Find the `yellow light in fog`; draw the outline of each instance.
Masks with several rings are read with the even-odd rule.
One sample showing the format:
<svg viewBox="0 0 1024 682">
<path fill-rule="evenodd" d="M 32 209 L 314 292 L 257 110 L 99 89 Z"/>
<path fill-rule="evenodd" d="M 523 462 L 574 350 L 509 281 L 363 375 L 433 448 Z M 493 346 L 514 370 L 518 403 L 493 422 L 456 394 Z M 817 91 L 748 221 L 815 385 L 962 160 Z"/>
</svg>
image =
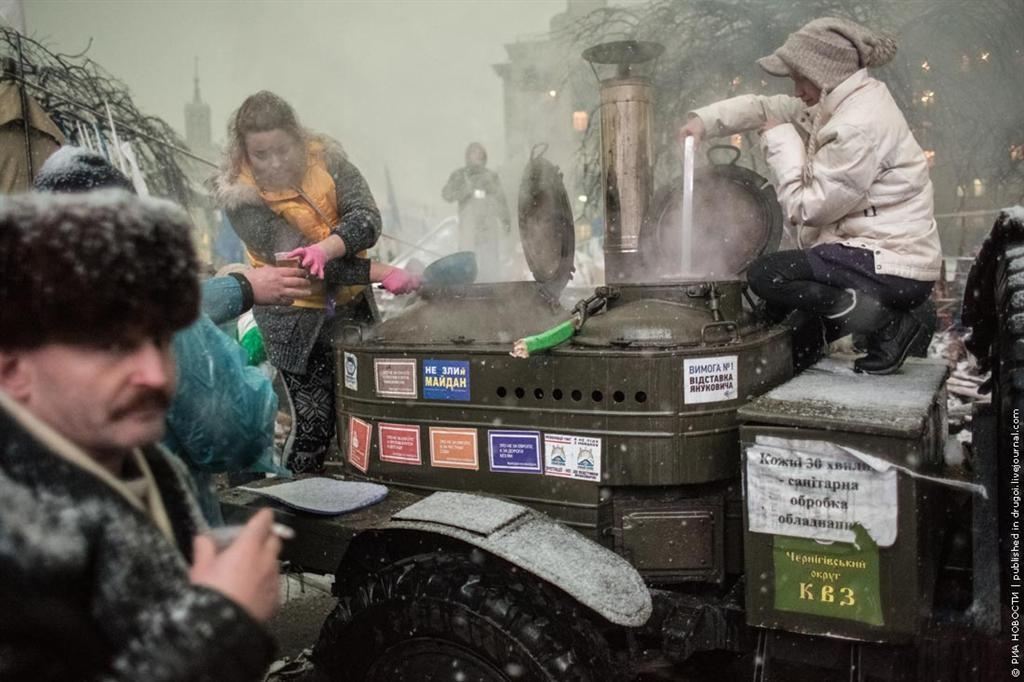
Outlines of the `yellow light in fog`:
<svg viewBox="0 0 1024 682">
<path fill-rule="evenodd" d="M 588 199 L 587 195 L 583 194 L 582 194 L 578 196 L 578 200 L 582 203 L 587 203 Z"/>
<path fill-rule="evenodd" d="M 555 98 L 557 95 L 557 91 L 553 89 L 551 90 L 549 90 L 548 94 L 551 98 Z"/>
<path fill-rule="evenodd" d="M 930 71 L 931 67 L 928 61 L 926 60 L 921 64 L 921 68 L 925 71 Z"/>
</svg>

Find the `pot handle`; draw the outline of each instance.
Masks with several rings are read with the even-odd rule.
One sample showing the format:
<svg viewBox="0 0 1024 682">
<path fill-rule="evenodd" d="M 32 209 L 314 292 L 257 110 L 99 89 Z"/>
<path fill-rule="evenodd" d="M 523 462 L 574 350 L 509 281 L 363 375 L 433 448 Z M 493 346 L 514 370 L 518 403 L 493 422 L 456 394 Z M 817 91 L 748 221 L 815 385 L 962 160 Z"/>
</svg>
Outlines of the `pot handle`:
<svg viewBox="0 0 1024 682">
<path fill-rule="evenodd" d="M 737 146 L 722 144 L 710 146 L 706 152 L 709 163 L 713 165 L 735 165 L 741 156 L 741 151 Z M 718 164 L 714 162 L 713 155 L 717 150 L 727 150 L 733 153 L 732 159 L 722 164 Z"/>
<path fill-rule="evenodd" d="M 740 339 L 738 331 L 738 324 L 734 321 L 711 322 L 701 327 L 701 341 L 702 345 L 707 345 L 707 340 L 706 335 L 708 331 L 718 329 L 723 329 L 730 334 L 729 342 L 738 342 Z"/>
</svg>

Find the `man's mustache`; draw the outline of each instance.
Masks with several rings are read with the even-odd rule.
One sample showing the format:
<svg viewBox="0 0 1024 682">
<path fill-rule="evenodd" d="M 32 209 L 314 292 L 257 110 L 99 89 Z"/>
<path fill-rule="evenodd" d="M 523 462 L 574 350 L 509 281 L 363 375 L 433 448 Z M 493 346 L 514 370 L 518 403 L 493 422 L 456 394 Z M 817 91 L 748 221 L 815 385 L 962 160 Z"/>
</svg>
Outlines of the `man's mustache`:
<svg viewBox="0 0 1024 682">
<path fill-rule="evenodd" d="M 171 401 L 171 396 L 167 392 L 156 390 L 152 390 L 138 395 L 129 402 L 124 405 L 117 408 L 111 414 L 112 418 L 117 419 L 123 418 L 139 411 L 147 411 L 157 409 L 166 410 L 170 407 Z"/>
</svg>

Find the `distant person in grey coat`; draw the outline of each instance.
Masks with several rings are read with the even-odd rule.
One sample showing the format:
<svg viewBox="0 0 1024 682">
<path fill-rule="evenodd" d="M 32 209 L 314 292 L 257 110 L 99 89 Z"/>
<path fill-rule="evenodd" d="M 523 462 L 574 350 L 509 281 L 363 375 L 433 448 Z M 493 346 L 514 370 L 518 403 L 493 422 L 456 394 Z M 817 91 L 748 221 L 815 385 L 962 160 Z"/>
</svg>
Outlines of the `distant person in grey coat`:
<svg viewBox="0 0 1024 682">
<path fill-rule="evenodd" d="M 474 142 L 467 147 L 465 154 L 465 166 L 452 172 L 442 191 L 443 200 L 450 202 L 459 202 L 459 250 L 476 252 L 479 270 L 486 276 L 496 272 L 500 265 L 500 246 L 503 234 L 508 234 L 512 228 L 508 207 L 498 174 L 487 168 L 487 152 L 480 143 Z"/>
</svg>

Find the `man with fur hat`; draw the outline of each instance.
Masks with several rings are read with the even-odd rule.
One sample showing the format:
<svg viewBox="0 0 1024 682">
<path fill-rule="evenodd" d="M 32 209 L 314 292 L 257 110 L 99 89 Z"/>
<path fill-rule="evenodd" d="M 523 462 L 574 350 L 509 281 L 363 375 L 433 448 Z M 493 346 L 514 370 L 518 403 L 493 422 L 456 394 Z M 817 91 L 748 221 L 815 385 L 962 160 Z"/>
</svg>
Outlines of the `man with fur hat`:
<svg viewBox="0 0 1024 682">
<path fill-rule="evenodd" d="M 211 525 L 224 525 L 212 475 L 251 469 L 280 473 L 271 460 L 277 398 L 270 381 L 259 369 L 248 367 L 241 349 L 216 327 L 258 304 L 272 304 L 307 295 L 311 290 L 302 269 L 269 267 L 256 270 L 250 268 L 205 280 L 201 287 L 201 313 L 196 321 L 174 335 L 172 343 L 177 365 L 177 392 L 166 414 L 166 429 L 162 444 L 185 463 L 194 481 L 197 497 L 205 518 Z M 39 171 L 32 186 L 39 192 L 82 193 L 105 189 L 133 190 L 130 180 L 100 154 L 83 148 L 66 145 L 50 156 Z"/>
<path fill-rule="evenodd" d="M 796 96 L 739 96 L 695 110 L 679 134 L 697 139 L 759 129 L 766 160 L 772 169 L 788 232 L 799 248 L 766 255 L 752 265 L 747 275 L 752 290 L 765 301 L 768 315 L 779 322 L 792 312 L 815 324 L 818 347 L 822 323 L 827 341 L 852 333 L 869 334 L 868 355 L 855 361 L 855 371 L 885 375 L 899 370 L 911 347 L 927 338 L 928 332 L 913 311 L 926 303 L 940 272 L 941 250 L 933 212 L 933 192 L 925 156 L 886 86 L 867 72 L 890 61 L 896 52 L 896 41 L 846 19 L 820 18 L 791 34 L 780 48 L 757 62 L 769 74 L 793 78 Z"/>
<path fill-rule="evenodd" d="M 275 537 L 269 510 L 256 515 L 235 542 L 221 552 L 208 535 L 178 464 L 157 445 L 175 384 L 170 336 L 196 319 L 200 295 L 186 215 L 170 203 L 134 197 L 118 190 L 81 195 L 27 195 L 0 200 L 0 577 L 0 680 L 57 680 L 240 681 L 261 679 L 274 648 L 262 625 L 277 608 L 279 540 Z"/>
</svg>

